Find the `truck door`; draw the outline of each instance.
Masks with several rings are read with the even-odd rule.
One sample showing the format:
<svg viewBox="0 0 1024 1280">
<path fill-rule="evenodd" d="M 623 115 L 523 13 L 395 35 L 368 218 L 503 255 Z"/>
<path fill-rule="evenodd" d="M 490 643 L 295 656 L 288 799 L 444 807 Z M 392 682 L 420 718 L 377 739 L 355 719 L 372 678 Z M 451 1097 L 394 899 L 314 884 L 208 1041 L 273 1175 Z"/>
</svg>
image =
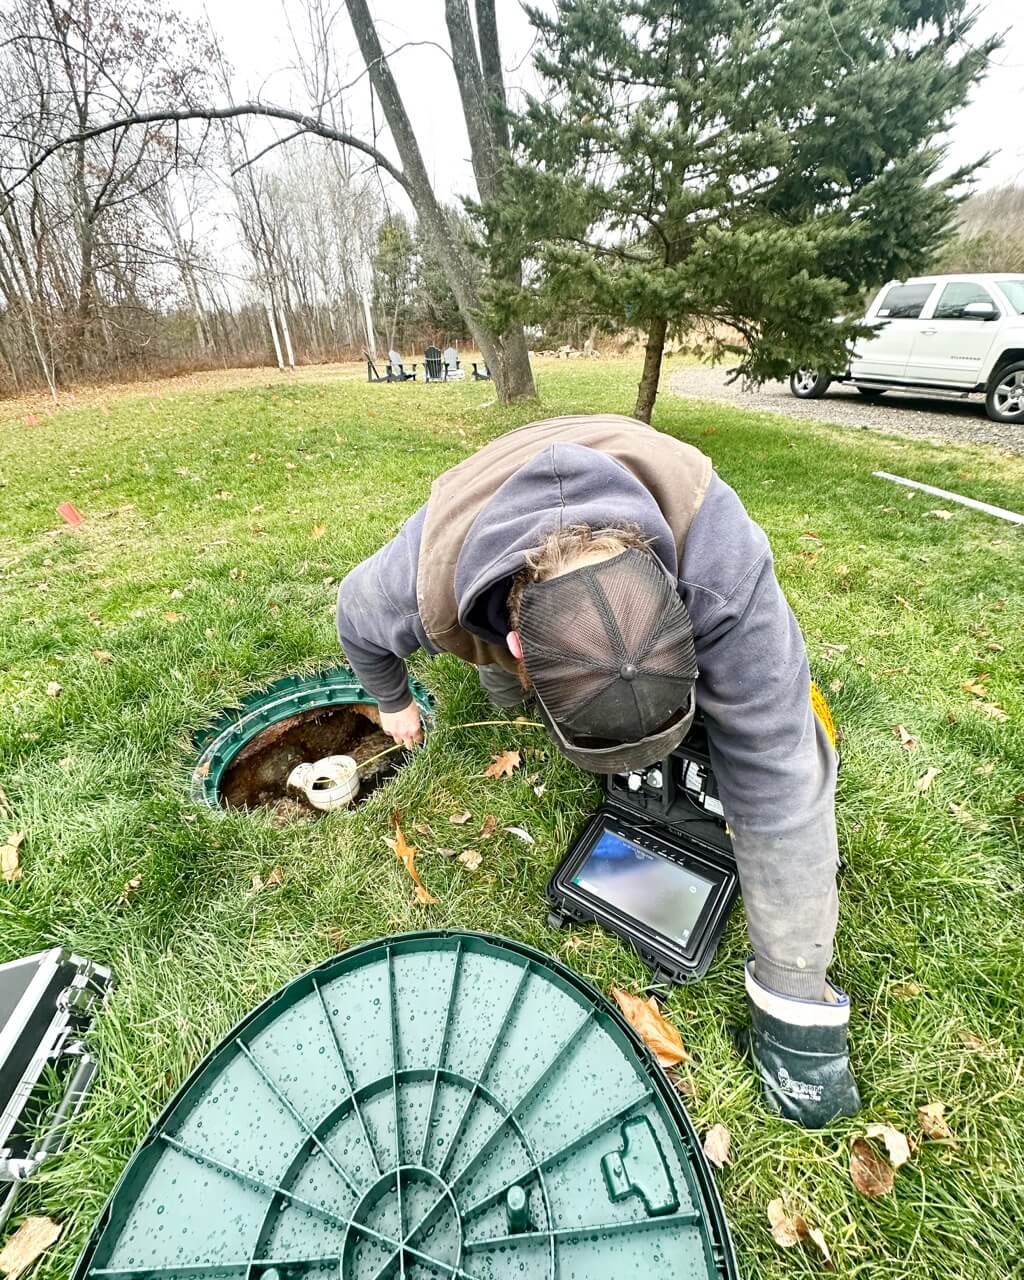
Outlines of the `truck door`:
<svg viewBox="0 0 1024 1280">
<path fill-rule="evenodd" d="M 864 379 L 898 382 L 904 380 L 921 314 L 936 286 L 931 283 L 897 284 L 880 293 L 866 319 L 869 323 L 883 322 L 870 339 L 858 339 L 850 367 L 853 380 Z"/>
<path fill-rule="evenodd" d="M 909 380 L 972 387 L 980 381 L 982 365 L 997 334 L 997 326 L 991 322 L 1001 319 L 1001 310 L 992 293 L 983 285 L 970 281 L 954 281 L 944 285 L 934 305 L 923 312 L 922 318 L 915 326 L 914 340 L 906 375 Z"/>
</svg>

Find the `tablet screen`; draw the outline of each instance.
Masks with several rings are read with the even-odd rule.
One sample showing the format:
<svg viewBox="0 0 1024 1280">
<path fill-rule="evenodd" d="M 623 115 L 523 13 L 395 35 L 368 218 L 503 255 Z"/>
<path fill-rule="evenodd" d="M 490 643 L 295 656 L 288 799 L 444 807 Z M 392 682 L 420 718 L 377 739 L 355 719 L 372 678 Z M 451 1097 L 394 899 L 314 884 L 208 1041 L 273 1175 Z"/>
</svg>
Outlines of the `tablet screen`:
<svg viewBox="0 0 1024 1280">
<path fill-rule="evenodd" d="M 627 839 L 606 829 L 600 836 L 571 882 L 656 932 L 685 947 L 715 886 L 712 881 L 698 875 L 685 866 L 659 854 L 639 847 Z"/>
</svg>

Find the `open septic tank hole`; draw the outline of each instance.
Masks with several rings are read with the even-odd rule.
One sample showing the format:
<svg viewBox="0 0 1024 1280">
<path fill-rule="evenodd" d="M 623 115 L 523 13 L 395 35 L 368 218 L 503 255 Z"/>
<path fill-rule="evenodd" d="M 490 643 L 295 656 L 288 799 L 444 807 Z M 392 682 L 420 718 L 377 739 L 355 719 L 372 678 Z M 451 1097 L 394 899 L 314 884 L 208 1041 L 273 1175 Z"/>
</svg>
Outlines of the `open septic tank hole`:
<svg viewBox="0 0 1024 1280">
<path fill-rule="evenodd" d="M 409 760 L 409 752 L 397 750 L 391 736 L 381 731 L 379 707 L 350 668 L 339 667 L 316 675 L 287 675 L 245 696 L 238 707 L 227 708 L 195 736 L 196 758 L 189 789 L 193 801 L 212 807 L 248 810 L 265 807 L 281 817 L 311 817 L 321 812 L 344 810 L 362 803 Z M 427 730 L 433 724 L 434 707 L 430 694 L 414 677 L 409 680 L 410 691 Z"/>
<path fill-rule="evenodd" d="M 350 808 L 360 804 L 395 773 L 408 758 L 408 751 L 394 751 L 378 760 L 371 759 L 394 745 L 393 739 L 379 728 L 377 707 L 369 704 L 347 704 L 303 711 L 268 726 L 249 740 L 236 754 L 223 773 L 219 787 L 221 803 L 229 808 L 272 807 L 279 811 L 316 815 L 322 812 L 311 805 L 301 790 L 287 786 L 288 777 L 297 765 L 337 754 L 352 757 L 358 766 L 359 792 Z"/>
</svg>

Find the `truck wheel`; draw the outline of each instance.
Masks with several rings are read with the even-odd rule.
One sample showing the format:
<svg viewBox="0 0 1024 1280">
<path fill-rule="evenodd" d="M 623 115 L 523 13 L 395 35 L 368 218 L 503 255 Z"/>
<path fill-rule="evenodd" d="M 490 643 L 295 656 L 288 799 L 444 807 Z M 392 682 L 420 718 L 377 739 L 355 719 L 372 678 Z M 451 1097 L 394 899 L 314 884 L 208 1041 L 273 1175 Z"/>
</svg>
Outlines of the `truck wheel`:
<svg viewBox="0 0 1024 1280">
<path fill-rule="evenodd" d="M 866 399 L 870 401 L 877 400 L 887 393 L 888 388 L 877 388 L 857 385 L 857 391 Z"/>
<path fill-rule="evenodd" d="M 790 376 L 790 391 L 796 397 L 802 399 L 815 399 L 823 397 L 831 384 L 831 377 L 827 373 L 823 373 L 813 369 L 804 368 L 796 371 Z"/>
<path fill-rule="evenodd" d="M 1024 423 L 1024 360 L 1006 365 L 997 371 L 990 382 L 986 398 L 986 408 L 989 418 L 997 422 L 1006 423 Z"/>
</svg>

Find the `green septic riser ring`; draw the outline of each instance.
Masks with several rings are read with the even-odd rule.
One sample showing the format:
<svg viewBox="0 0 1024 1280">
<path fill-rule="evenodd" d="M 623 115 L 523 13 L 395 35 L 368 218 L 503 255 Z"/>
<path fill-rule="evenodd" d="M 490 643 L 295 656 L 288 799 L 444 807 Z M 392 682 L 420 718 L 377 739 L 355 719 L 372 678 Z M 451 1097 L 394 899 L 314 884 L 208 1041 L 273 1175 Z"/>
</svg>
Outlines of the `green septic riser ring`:
<svg viewBox="0 0 1024 1280">
<path fill-rule="evenodd" d="M 221 785 L 236 755 L 250 742 L 268 729 L 294 716 L 355 704 L 376 705 L 376 700 L 360 683 L 351 668 L 339 667 L 312 677 L 291 676 L 285 677 L 246 697 L 238 708 L 227 710 L 195 738 L 199 754 L 192 774 L 190 792 L 192 800 L 215 808 L 221 806 Z M 434 710 L 431 695 L 415 678 L 409 677 L 410 689 L 427 727 L 433 723 Z"/>
<path fill-rule="evenodd" d="M 595 989 L 549 956 L 517 943 L 472 933 L 434 932 L 400 936 L 355 947 L 288 984 L 244 1020 L 206 1059 L 167 1107 L 121 1177 L 74 1271 L 73 1280 L 290 1280 L 311 1276 L 348 1280 L 735 1280 L 736 1265 L 717 1189 L 678 1094 L 621 1016 Z"/>
</svg>

